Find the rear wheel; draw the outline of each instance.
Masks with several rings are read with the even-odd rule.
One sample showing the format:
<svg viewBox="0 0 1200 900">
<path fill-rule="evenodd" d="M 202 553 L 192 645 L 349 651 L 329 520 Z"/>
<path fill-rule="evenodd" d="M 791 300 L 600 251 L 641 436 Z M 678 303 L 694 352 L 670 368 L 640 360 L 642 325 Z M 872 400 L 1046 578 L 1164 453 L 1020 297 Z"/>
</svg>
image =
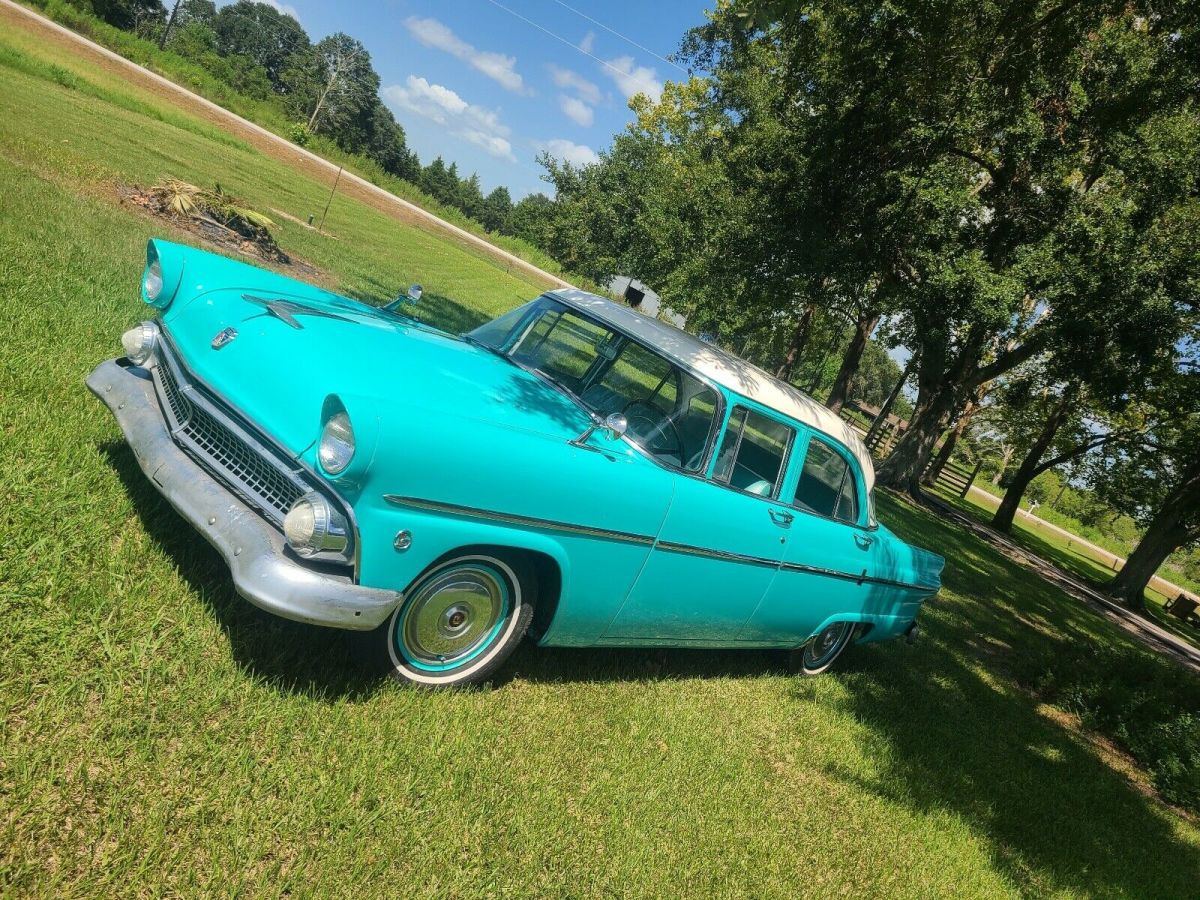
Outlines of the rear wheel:
<svg viewBox="0 0 1200 900">
<path fill-rule="evenodd" d="M 414 583 L 384 629 L 392 676 L 401 681 L 426 687 L 454 686 L 484 682 L 500 668 L 524 636 L 534 610 L 536 582 L 524 560 L 518 556 L 484 551 L 459 554 L 436 564 Z"/>
<path fill-rule="evenodd" d="M 837 622 L 829 625 L 811 639 L 799 652 L 798 668 L 803 675 L 816 675 L 827 671 L 850 643 L 855 631 L 855 623 L 847 622 Z"/>
</svg>

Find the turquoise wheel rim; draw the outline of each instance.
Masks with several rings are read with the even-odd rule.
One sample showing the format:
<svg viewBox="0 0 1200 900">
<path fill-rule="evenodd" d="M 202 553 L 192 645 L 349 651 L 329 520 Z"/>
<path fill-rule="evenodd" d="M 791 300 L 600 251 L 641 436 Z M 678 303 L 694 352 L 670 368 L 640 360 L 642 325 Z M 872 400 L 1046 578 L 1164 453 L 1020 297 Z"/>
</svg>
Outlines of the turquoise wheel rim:
<svg viewBox="0 0 1200 900">
<path fill-rule="evenodd" d="M 468 664 L 492 647 L 503 629 L 513 603 L 508 580 L 497 568 L 485 562 L 471 560 L 440 570 L 424 581 L 412 592 L 394 626 L 392 638 L 397 654 L 411 667 L 426 672 L 447 672 Z"/>
</svg>

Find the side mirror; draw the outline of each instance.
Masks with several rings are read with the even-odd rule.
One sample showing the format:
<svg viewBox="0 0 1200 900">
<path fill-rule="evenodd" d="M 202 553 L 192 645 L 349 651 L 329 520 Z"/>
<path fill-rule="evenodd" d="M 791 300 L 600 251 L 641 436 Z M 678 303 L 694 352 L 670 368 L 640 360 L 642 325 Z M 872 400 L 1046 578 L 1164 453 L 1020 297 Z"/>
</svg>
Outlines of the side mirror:
<svg viewBox="0 0 1200 900">
<path fill-rule="evenodd" d="M 408 289 L 406 293 L 398 296 L 393 300 L 386 304 L 383 309 L 391 311 L 395 311 L 397 307 L 404 305 L 413 306 L 417 305 L 423 293 L 422 285 L 418 284 L 412 284 Z"/>
<path fill-rule="evenodd" d="M 611 413 L 606 418 L 600 430 L 609 440 L 617 440 L 623 436 L 627 430 L 628 424 L 626 416 L 621 413 Z"/>
<path fill-rule="evenodd" d="M 592 418 L 592 424 L 577 437 L 569 442 L 571 445 L 598 453 L 600 448 L 587 443 L 592 434 L 598 431 L 610 440 L 617 440 L 625 434 L 628 425 L 626 417 L 620 413 L 609 414 L 602 422 L 594 412 Z"/>
</svg>

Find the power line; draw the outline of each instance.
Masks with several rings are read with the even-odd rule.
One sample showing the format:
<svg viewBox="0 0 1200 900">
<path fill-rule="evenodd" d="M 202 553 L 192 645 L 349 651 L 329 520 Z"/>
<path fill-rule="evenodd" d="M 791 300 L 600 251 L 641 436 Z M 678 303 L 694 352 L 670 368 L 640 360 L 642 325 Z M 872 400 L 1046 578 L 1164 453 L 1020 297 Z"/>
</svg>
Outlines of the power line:
<svg viewBox="0 0 1200 900">
<path fill-rule="evenodd" d="M 590 58 L 623 77 L 627 77 L 630 74 L 580 47 L 571 41 L 500 3 L 496 0 L 486 0 L 491 4 L 572 48 Z"/>
<path fill-rule="evenodd" d="M 591 23 L 609 32 L 642 51 L 679 70 L 686 73 L 686 69 L 669 59 L 658 54 L 623 34 L 564 2 L 560 0 L 554 0 L 554 2 Z"/>
</svg>

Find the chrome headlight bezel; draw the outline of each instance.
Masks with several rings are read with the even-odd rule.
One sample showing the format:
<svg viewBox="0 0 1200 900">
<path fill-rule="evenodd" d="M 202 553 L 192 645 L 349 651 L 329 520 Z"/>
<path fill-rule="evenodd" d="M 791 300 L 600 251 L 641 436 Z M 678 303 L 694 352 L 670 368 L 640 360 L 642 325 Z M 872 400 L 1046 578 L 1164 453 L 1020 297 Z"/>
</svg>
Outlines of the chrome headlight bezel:
<svg viewBox="0 0 1200 900">
<path fill-rule="evenodd" d="M 336 476 L 342 473 L 350 466 L 356 451 L 356 445 L 353 427 L 349 417 L 345 410 L 340 410 L 329 417 L 323 425 L 318 443 L 317 456 L 322 470 L 328 474 Z"/>
<path fill-rule="evenodd" d="M 135 365 L 141 366 L 150 359 L 156 348 L 160 331 L 159 326 L 154 321 L 143 321 L 122 334 L 121 341 L 126 357 Z"/>
<path fill-rule="evenodd" d="M 160 310 L 165 310 L 170 306 L 181 285 L 185 259 L 185 248 L 164 241 L 152 240 L 147 243 L 146 254 L 146 264 L 142 274 L 139 291 L 144 302 Z"/>
<path fill-rule="evenodd" d="M 161 262 L 156 256 L 148 264 L 143 274 L 142 289 L 147 301 L 152 304 L 156 304 L 161 296 L 164 286 Z"/>
<path fill-rule="evenodd" d="M 307 559 L 322 554 L 327 554 L 347 558 L 351 549 L 350 530 L 347 520 L 325 497 L 316 492 L 308 492 L 295 501 L 284 518 L 283 527 L 284 535 L 289 547 L 300 556 Z"/>
</svg>

